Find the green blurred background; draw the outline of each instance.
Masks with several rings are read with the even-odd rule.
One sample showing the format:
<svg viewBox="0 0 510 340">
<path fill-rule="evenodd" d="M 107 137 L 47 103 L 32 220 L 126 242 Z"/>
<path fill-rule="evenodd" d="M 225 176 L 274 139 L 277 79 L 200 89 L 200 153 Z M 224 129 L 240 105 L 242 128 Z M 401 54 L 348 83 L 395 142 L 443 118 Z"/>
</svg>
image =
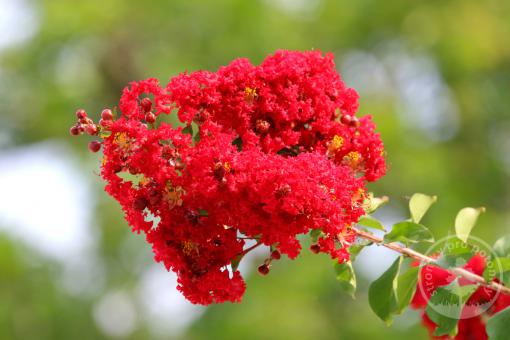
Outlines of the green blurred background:
<svg viewBox="0 0 510 340">
<path fill-rule="evenodd" d="M 225 0 L 139 1 L 111 0 L 0 0 L 0 339 L 410 339 L 427 339 L 426 331 L 419 324 L 419 313 L 411 311 L 398 318 L 389 329 L 368 308 L 366 286 L 392 262 L 392 254 L 378 248 L 365 251 L 357 264 L 360 288 L 355 301 L 342 293 L 336 282 L 330 259 L 305 252 L 295 261 L 279 261 L 264 279 L 253 272 L 265 254 L 254 254 L 242 268 L 247 278 L 247 291 L 241 304 L 225 304 L 204 308 L 190 305 L 175 290 L 175 277 L 151 261 L 151 253 L 142 236 L 131 234 L 116 203 L 102 192 L 102 184 L 97 176 L 98 156 L 87 153 L 85 138 L 72 138 L 67 134 L 77 108 L 84 107 L 95 119 L 103 107 L 116 105 L 122 87 L 131 80 L 157 76 L 164 84 L 171 76 L 186 70 L 215 69 L 235 58 L 247 57 L 255 64 L 277 49 L 318 49 L 335 53 L 337 65 L 346 83 L 360 91 L 360 114 L 372 113 L 387 147 L 389 174 L 369 189 L 392 197 L 392 202 L 377 215 L 388 224 L 406 217 L 406 198 L 415 191 L 439 195 L 439 201 L 425 220 L 440 237 L 450 232 L 455 214 L 461 207 L 485 205 L 488 209 L 474 233 L 490 243 L 509 230 L 510 120 L 510 2 L 505 0 L 411 1 L 258 0 L 246 1 Z"/>
</svg>

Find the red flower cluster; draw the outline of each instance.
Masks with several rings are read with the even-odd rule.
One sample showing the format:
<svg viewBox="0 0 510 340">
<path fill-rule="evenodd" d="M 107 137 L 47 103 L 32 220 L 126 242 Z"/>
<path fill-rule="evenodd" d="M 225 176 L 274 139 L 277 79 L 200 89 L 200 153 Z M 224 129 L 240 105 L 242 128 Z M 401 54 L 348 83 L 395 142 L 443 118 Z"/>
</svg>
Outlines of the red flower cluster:
<svg viewBox="0 0 510 340">
<path fill-rule="evenodd" d="M 474 339 L 479 340 L 488 339 L 485 326 L 486 316 L 492 316 L 510 305 L 510 296 L 485 286 L 480 286 L 471 296 L 466 303 L 461 314 L 461 318 L 458 323 L 458 332 L 454 339 L 459 340 L 467 340 Z M 416 292 L 411 303 L 412 307 L 425 310 L 428 302 L 431 296 L 435 291 L 439 287 L 448 285 L 456 279 L 455 275 L 444 269 L 435 266 L 425 265 L 421 270 L 418 284 Z M 466 264 L 463 268 L 477 275 L 482 275 L 486 266 L 486 261 L 484 257 L 480 255 L 474 255 Z M 422 317 L 423 324 L 429 331 L 430 336 L 435 339 L 449 339 L 448 336 L 435 337 L 433 334 L 437 326 L 424 311 Z M 460 286 L 474 283 L 462 277 L 459 281 Z"/>
<path fill-rule="evenodd" d="M 246 285 L 235 265 L 250 248 L 245 247 L 246 238 L 273 248 L 259 272 L 267 274 L 271 261 L 279 259 L 282 253 L 294 259 L 301 249 L 297 236 L 314 230 L 319 237 L 313 251 L 326 253 L 341 262 L 349 258 L 347 250 L 356 237 L 350 227 L 364 212 L 366 181 L 376 180 L 386 172 L 382 143 L 369 116 L 358 119 L 354 115 L 358 105 L 356 92 L 346 87 L 337 74 L 331 53 L 324 56 L 319 52 L 296 52 L 280 51 L 265 60 L 260 66 L 252 66 L 247 59 L 239 59 L 215 72 L 200 71 L 175 77 L 164 88 L 154 79 L 131 83 L 123 92 L 120 102 L 121 116 L 117 119 L 102 117 L 96 133 L 104 138 L 101 176 L 107 182 L 106 191 L 121 204 L 128 222 L 136 232 L 144 232 L 148 242 L 152 245 L 155 259 L 178 274 L 178 289 L 193 303 L 206 304 L 241 300 Z M 157 116 L 176 110 L 180 121 L 188 125 L 184 128 L 157 121 Z M 79 134 L 82 128 L 79 121 L 74 129 Z M 199 130 L 193 137 L 192 129 Z"/>
</svg>

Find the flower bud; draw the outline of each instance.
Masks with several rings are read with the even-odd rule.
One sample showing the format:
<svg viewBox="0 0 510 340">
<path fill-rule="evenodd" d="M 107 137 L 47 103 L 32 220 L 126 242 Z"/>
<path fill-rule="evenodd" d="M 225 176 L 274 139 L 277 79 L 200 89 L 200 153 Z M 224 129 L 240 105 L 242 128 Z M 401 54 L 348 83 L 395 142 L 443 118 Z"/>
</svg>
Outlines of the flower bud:
<svg viewBox="0 0 510 340">
<path fill-rule="evenodd" d="M 146 122 L 150 124 L 151 124 L 155 123 L 156 119 L 156 117 L 152 112 L 148 112 L 145 117 Z"/>
<path fill-rule="evenodd" d="M 349 125 L 352 119 L 352 116 L 347 114 L 346 114 L 342 115 L 342 116 L 340 120 L 342 124 Z"/>
<path fill-rule="evenodd" d="M 70 134 L 74 136 L 76 136 L 80 134 L 80 130 L 79 126 L 75 125 L 70 128 Z"/>
<path fill-rule="evenodd" d="M 76 116 L 79 120 L 83 119 L 87 117 L 87 115 L 85 111 L 86 110 L 80 109 L 76 111 Z"/>
<path fill-rule="evenodd" d="M 267 275 L 269 272 L 269 265 L 265 264 L 258 266 L 258 272 L 263 276 Z"/>
<path fill-rule="evenodd" d="M 217 162 L 216 164 L 215 162 L 213 173 L 215 178 L 220 181 L 223 179 L 226 173 L 226 171 L 222 163 L 221 162 Z"/>
<path fill-rule="evenodd" d="M 140 196 L 136 198 L 133 203 L 133 208 L 137 210 L 144 210 L 147 206 L 148 202 L 146 198 L 142 196 Z"/>
<path fill-rule="evenodd" d="M 100 119 L 99 121 L 99 125 L 104 128 L 109 128 L 111 126 L 112 122 L 111 120 Z"/>
<path fill-rule="evenodd" d="M 143 111 L 146 112 L 150 112 L 152 107 L 152 101 L 148 97 L 142 99 L 140 105 Z"/>
<path fill-rule="evenodd" d="M 281 257 L 281 253 L 276 249 L 271 252 L 271 259 L 275 260 L 279 260 Z"/>
<path fill-rule="evenodd" d="M 310 251 L 315 254 L 318 254 L 319 253 L 321 249 L 320 250 L 320 245 L 318 244 L 314 244 L 310 246 Z"/>
<path fill-rule="evenodd" d="M 113 119 L 113 114 L 111 110 L 109 109 L 104 109 L 101 114 L 102 121 L 103 120 L 104 120 L 108 121 Z"/>
<path fill-rule="evenodd" d="M 259 120 L 256 121 L 256 131 L 261 134 L 267 133 L 270 127 L 270 123 L 264 120 L 259 119 Z"/>
<path fill-rule="evenodd" d="M 352 115 L 351 120 L 348 125 L 351 127 L 353 127 L 358 128 L 360 125 L 359 119 L 357 117 L 353 116 Z"/>
<path fill-rule="evenodd" d="M 101 142 L 94 140 L 95 141 L 91 141 L 88 145 L 88 147 L 90 151 L 95 153 L 99 151 L 101 147 Z"/>
<path fill-rule="evenodd" d="M 88 134 L 92 136 L 97 135 L 98 131 L 98 129 L 96 125 L 94 124 L 88 124 L 87 126 L 86 124 L 85 130 L 87 133 Z"/>
</svg>

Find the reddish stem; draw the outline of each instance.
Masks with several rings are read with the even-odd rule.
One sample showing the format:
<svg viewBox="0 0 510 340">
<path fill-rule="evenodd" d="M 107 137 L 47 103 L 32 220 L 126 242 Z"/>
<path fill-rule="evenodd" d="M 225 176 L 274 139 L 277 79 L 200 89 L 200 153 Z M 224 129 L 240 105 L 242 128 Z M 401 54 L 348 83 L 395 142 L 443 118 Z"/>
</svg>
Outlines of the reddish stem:
<svg viewBox="0 0 510 340">
<path fill-rule="evenodd" d="M 370 233 L 361 230 L 354 227 L 353 229 L 359 237 L 366 239 L 402 254 L 426 264 L 437 265 L 437 260 L 407 247 L 405 247 L 397 243 L 383 243 L 383 239 Z M 450 271 L 473 282 L 486 286 L 490 288 L 510 295 L 510 288 L 505 286 L 502 284 L 494 281 L 488 282 L 482 277 L 463 268 L 449 268 Z"/>
</svg>

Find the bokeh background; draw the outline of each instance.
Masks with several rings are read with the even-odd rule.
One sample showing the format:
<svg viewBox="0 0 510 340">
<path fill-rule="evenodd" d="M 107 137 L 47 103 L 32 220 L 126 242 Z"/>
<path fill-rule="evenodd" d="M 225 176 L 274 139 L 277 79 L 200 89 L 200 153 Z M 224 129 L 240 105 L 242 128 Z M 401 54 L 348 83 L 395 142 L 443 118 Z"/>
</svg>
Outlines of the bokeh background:
<svg viewBox="0 0 510 340">
<path fill-rule="evenodd" d="M 131 234 L 116 203 L 105 194 L 97 175 L 98 155 L 87 153 L 86 138 L 70 138 L 68 128 L 75 120 L 74 111 L 82 106 L 96 119 L 103 107 L 116 105 L 122 87 L 129 81 L 154 76 L 163 82 L 184 70 L 215 69 L 237 57 L 247 57 L 255 64 L 277 49 L 334 51 L 338 68 L 347 84 L 357 89 L 361 96 L 360 114 L 372 113 L 386 144 L 390 172 L 370 190 L 391 196 L 393 201 L 378 214 L 387 225 L 407 217 L 406 198 L 415 191 L 439 195 L 439 201 L 424 221 L 441 237 L 450 233 L 456 212 L 464 206 L 486 206 L 488 210 L 473 233 L 490 243 L 510 229 L 510 0 L 349 1 L 321 0 L 181 0 L 126 1 L 122 0 L 0 0 L 0 339 L 427 339 L 427 333 L 419 324 L 419 314 L 410 310 L 388 328 L 368 309 L 367 285 L 391 263 L 394 255 L 378 247 L 364 251 L 356 264 L 360 288 L 355 301 L 340 291 L 329 258 L 304 252 L 296 261 L 280 261 L 266 278 L 255 274 L 256 265 L 262 261 L 263 254 L 251 256 L 242 268 L 247 278 L 248 289 L 242 303 L 201 307 L 188 304 L 175 289 L 175 276 L 151 261 L 151 252 L 141 236 Z"/>
</svg>

